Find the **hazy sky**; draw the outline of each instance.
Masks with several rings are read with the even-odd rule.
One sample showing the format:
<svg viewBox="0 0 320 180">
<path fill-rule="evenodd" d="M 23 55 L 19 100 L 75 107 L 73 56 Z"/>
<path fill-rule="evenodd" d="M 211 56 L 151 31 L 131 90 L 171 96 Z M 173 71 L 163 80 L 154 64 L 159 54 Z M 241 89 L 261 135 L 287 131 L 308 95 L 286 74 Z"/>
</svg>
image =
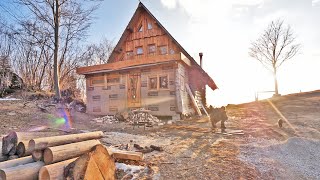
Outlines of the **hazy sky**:
<svg viewBox="0 0 320 180">
<path fill-rule="evenodd" d="M 218 85 L 219 89 L 213 92 L 208 88 L 208 97 L 209 103 L 216 105 L 245 102 L 254 100 L 254 91 L 263 91 L 274 90 L 272 74 L 256 61 L 248 56 L 248 50 L 251 42 L 256 39 L 272 20 L 283 19 L 286 23 L 291 25 L 297 37 L 298 42 L 302 44 L 301 52 L 294 58 L 283 65 L 279 71 L 279 89 L 281 94 L 320 89 L 320 0 L 215 0 L 142 0 L 146 6 L 189 53 L 197 60 L 199 51 L 204 52 L 204 68 Z M 89 41 L 97 41 L 104 36 L 117 42 L 138 5 L 138 0 L 119 0 L 115 1 L 105 0 L 96 14 L 97 18 L 91 29 Z"/>
</svg>

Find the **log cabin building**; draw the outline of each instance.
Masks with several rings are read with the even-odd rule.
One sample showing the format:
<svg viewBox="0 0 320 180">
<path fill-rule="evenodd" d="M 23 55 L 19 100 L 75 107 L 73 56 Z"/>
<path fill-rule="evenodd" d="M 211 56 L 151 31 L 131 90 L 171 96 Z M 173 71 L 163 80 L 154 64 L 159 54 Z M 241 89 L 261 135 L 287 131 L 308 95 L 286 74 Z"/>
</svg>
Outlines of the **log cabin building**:
<svg viewBox="0 0 320 180">
<path fill-rule="evenodd" d="M 134 14 L 109 58 L 108 63 L 104 64 L 78 68 L 77 73 L 86 76 L 87 112 L 91 114 L 107 115 L 111 115 L 131 109 L 142 108 L 148 109 L 154 116 L 170 116 L 174 119 L 178 119 L 183 115 L 199 113 L 199 109 L 196 105 L 195 101 L 201 102 L 205 105 L 205 86 L 207 85 L 213 90 L 217 89 L 215 82 L 171 35 L 141 2 L 140 2 Z M 200 57 L 200 62 L 202 61 L 202 57 Z M 195 100 L 193 96 L 197 96 Z"/>
</svg>

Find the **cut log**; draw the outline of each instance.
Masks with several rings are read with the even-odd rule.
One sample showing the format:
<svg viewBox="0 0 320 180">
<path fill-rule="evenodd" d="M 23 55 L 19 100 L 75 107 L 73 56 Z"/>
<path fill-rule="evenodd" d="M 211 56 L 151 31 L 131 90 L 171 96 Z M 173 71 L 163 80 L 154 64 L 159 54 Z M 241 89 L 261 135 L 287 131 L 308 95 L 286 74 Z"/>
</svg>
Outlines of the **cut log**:
<svg viewBox="0 0 320 180">
<path fill-rule="evenodd" d="M 32 150 L 30 148 L 28 144 L 29 144 L 29 141 L 21 141 L 23 142 L 19 142 L 17 146 L 16 154 L 20 157 L 27 156 L 32 154 Z"/>
<path fill-rule="evenodd" d="M 96 145 L 91 152 L 85 154 L 81 156 L 75 161 L 67 166 L 65 169 L 64 175 L 66 179 L 78 180 L 83 179 L 110 180 L 114 180 L 115 178 L 115 164 L 113 159 L 112 158 L 109 154 L 106 148 L 102 145 Z"/>
<path fill-rule="evenodd" d="M 38 150 L 43 150 L 48 147 L 58 146 L 61 145 L 73 143 L 83 141 L 95 139 L 99 139 L 103 137 L 103 132 L 101 131 L 97 131 L 95 132 L 83 133 L 77 134 L 73 134 L 60 136 L 46 137 L 42 138 L 38 138 L 30 140 L 29 144 L 31 151 Z"/>
<path fill-rule="evenodd" d="M 0 179 L 3 180 L 21 180 L 19 179 L 28 180 L 34 180 L 38 179 L 39 170 L 44 166 L 44 163 L 41 161 L 37 162 L 35 162 L 17 166 L 0 170 Z"/>
<path fill-rule="evenodd" d="M 32 158 L 35 162 L 38 161 L 43 161 L 43 157 L 44 153 L 42 150 L 35 150 L 37 151 L 33 151 L 32 154 Z"/>
<path fill-rule="evenodd" d="M 57 132 L 17 132 L 11 131 L 8 135 L 2 138 L 2 153 L 5 155 L 14 155 L 16 152 L 17 144 L 20 142 L 24 141 L 28 141 L 34 138 L 52 136 L 60 134 Z"/>
<path fill-rule="evenodd" d="M 100 144 L 100 141 L 98 140 L 87 140 L 89 141 L 84 141 L 76 143 L 74 143 L 58 146 L 53 147 L 49 147 L 44 150 L 44 160 L 45 164 L 50 164 L 61 161 L 77 157 L 90 151 L 92 147 L 93 147 L 98 144 Z"/>
<path fill-rule="evenodd" d="M 0 169 L 4 169 L 14 167 L 16 166 L 25 164 L 34 162 L 31 156 L 26 156 L 28 157 L 24 157 L 16 159 L 5 161 L 0 163 Z"/>
<path fill-rule="evenodd" d="M 65 167 L 76 160 L 78 158 L 73 158 L 68 160 L 56 163 L 44 166 L 40 169 L 39 176 L 39 180 L 64 180 L 64 171 Z"/>
<path fill-rule="evenodd" d="M 143 153 L 139 152 L 127 151 L 119 150 L 106 147 L 109 153 L 113 158 L 123 160 L 129 160 L 142 161 L 144 157 L 143 158 Z"/>
</svg>

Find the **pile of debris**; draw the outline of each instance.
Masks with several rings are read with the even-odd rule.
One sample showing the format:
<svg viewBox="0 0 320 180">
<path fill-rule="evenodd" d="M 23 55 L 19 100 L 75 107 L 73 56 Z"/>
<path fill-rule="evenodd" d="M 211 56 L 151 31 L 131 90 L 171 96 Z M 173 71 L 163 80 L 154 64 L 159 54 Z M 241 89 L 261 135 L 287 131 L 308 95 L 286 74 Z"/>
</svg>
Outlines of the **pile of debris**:
<svg viewBox="0 0 320 180">
<path fill-rule="evenodd" d="M 141 109 L 132 110 L 134 111 L 129 112 L 127 120 L 130 124 L 141 123 L 148 123 L 150 125 L 154 125 L 162 121 L 157 118 L 158 117 L 153 116 L 150 112 L 150 110 L 147 110 L 143 108 L 139 108 Z"/>
<path fill-rule="evenodd" d="M 98 123 L 111 124 L 115 123 L 119 123 L 118 117 L 117 119 L 116 116 L 112 115 L 108 115 L 106 116 L 100 117 L 92 119 L 92 121 L 94 121 Z"/>
<path fill-rule="evenodd" d="M 11 132 L 2 139 L 2 157 L 6 158 L 15 156 L 20 158 L 18 158 L 0 162 L 0 179 L 4 179 L 8 180 L 13 179 L 24 179 L 28 180 L 35 179 L 92 179 L 116 179 L 116 165 L 115 160 L 130 161 L 143 161 L 143 154 L 140 152 L 132 152 L 112 149 L 101 144 L 99 139 L 105 136 L 102 131 L 96 131 L 98 132 L 93 132 L 55 136 L 45 136 L 50 134 L 50 132 L 45 133 L 31 132 L 26 133 L 20 132 Z"/>
</svg>

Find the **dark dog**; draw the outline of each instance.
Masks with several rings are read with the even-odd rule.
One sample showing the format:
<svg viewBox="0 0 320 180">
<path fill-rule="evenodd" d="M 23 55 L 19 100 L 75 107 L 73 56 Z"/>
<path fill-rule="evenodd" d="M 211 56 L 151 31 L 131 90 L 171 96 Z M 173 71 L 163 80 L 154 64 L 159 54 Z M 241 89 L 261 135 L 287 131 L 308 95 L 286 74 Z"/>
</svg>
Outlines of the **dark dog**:
<svg viewBox="0 0 320 180">
<path fill-rule="evenodd" d="M 224 124 L 224 123 L 228 118 L 227 114 L 226 113 L 225 107 L 220 107 L 222 108 L 213 108 L 211 113 L 210 114 L 210 119 L 212 126 L 213 129 L 217 128 L 216 123 L 219 123 L 217 122 L 221 121 L 221 130 L 223 130 L 223 132 L 226 128 Z"/>
</svg>

